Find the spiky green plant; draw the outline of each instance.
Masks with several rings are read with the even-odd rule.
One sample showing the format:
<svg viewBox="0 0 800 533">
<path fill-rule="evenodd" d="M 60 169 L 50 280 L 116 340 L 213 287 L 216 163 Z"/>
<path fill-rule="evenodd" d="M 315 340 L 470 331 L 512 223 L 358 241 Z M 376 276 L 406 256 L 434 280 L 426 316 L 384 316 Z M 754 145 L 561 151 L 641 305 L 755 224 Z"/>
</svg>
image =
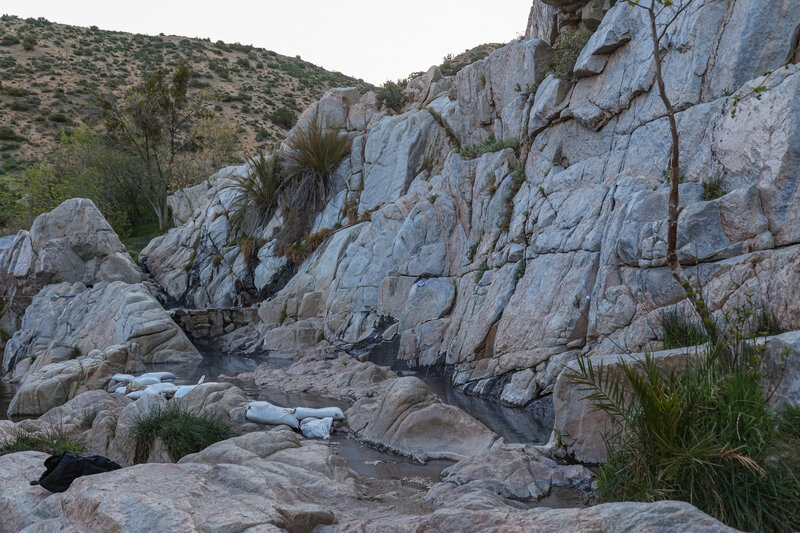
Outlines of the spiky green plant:
<svg viewBox="0 0 800 533">
<path fill-rule="evenodd" d="M 286 153 L 286 167 L 289 180 L 287 184 L 288 196 L 288 203 L 293 206 L 305 205 L 308 201 L 318 203 L 327 200 L 331 177 L 350 150 L 350 142 L 347 136 L 335 130 L 324 130 L 318 120 L 311 120 L 305 125 L 295 129 L 289 141 Z"/>
<path fill-rule="evenodd" d="M 288 143 L 288 148 L 285 155 L 286 162 L 285 167 L 286 178 L 281 187 L 281 197 L 285 204 L 285 220 L 279 237 L 278 250 L 285 253 L 292 244 L 301 242 L 307 235 L 316 216 L 324 206 L 331 194 L 332 178 L 343 159 L 350 153 L 350 140 L 346 135 L 334 130 L 325 131 L 316 119 L 295 129 Z"/>
<path fill-rule="evenodd" d="M 279 193 L 283 179 L 280 158 L 277 152 L 267 153 L 263 150 L 260 154 L 253 156 L 248 155 L 249 172 L 244 176 L 231 176 L 231 181 L 226 187 L 234 190 L 236 194 L 229 212 L 230 227 L 238 234 L 252 236 L 269 222 L 278 207 Z"/>
<path fill-rule="evenodd" d="M 731 526 L 748 531 L 796 531 L 800 526 L 800 462 L 795 451 L 800 444 L 800 413 L 794 407 L 776 413 L 769 407 L 760 383 L 760 352 L 751 337 L 750 350 L 730 342 L 705 346 L 702 356 L 694 358 L 688 355 L 686 363 L 666 368 L 649 353 L 633 364 L 622 359 L 615 367 L 594 364 L 587 358 L 581 358 L 571 376 L 597 408 L 611 415 L 617 423 L 617 430 L 606 436 L 610 457 L 598 474 L 598 495 L 605 501 L 653 501 L 667 499 L 684 500 Z"/>
</svg>

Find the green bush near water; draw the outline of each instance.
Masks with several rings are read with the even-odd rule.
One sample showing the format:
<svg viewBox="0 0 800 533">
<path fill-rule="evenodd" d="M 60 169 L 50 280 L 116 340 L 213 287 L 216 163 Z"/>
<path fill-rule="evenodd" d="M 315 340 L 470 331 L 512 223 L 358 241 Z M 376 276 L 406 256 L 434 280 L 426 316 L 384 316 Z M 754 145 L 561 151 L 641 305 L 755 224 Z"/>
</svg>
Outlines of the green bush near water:
<svg viewBox="0 0 800 533">
<path fill-rule="evenodd" d="M 598 409 L 610 414 L 618 424 L 616 432 L 606 436 L 609 449 L 609 460 L 599 468 L 598 493 L 603 501 L 653 501 L 669 499 L 686 501 L 730 526 L 747 531 L 795 531 L 800 529 L 800 459 L 796 451 L 800 446 L 800 409 L 791 406 L 775 412 L 768 403 L 771 392 L 762 389 L 760 368 L 764 347 L 757 342 L 757 333 L 751 333 L 753 318 L 762 321 L 751 311 L 739 306 L 726 317 L 728 325 L 720 334 L 721 342 L 707 344 L 701 356 L 690 360 L 680 368 L 662 368 L 650 353 L 636 363 L 620 362 L 616 369 L 593 365 L 589 359 L 579 358 L 579 367 L 571 376 Z"/>
</svg>

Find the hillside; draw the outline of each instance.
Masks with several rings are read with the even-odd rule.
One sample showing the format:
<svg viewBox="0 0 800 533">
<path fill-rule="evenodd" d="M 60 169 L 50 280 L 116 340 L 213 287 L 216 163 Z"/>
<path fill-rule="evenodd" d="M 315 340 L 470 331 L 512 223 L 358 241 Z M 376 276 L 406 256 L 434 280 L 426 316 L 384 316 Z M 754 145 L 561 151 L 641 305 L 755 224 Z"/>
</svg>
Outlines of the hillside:
<svg viewBox="0 0 800 533">
<path fill-rule="evenodd" d="M 352 86 L 367 89 L 368 84 L 336 72 L 331 72 L 296 57 L 292 58 L 252 46 L 176 36 L 150 36 L 52 23 L 44 19 L 24 19 L 4 14 L 0 20 L 0 167 L 0 174 L 16 170 L 26 161 L 40 157 L 53 148 L 61 130 L 82 121 L 93 122 L 97 117 L 96 92 L 112 92 L 119 94 L 139 81 L 144 73 L 161 68 L 172 70 L 182 58 L 195 73 L 192 88 L 209 88 L 219 99 L 214 108 L 239 129 L 243 149 L 252 149 L 261 144 L 282 139 L 295 117 L 331 87 Z M 284 122 L 272 114 L 283 107 L 290 110 L 288 121 Z"/>
</svg>

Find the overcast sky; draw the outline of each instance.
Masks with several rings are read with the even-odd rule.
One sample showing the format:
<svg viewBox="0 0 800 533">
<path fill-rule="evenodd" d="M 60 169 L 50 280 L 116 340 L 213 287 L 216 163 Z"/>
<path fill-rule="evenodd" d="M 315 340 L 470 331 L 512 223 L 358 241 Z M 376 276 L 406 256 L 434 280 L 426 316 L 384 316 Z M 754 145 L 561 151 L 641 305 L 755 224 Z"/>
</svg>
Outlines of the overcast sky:
<svg viewBox="0 0 800 533">
<path fill-rule="evenodd" d="M 379 84 L 440 63 L 446 53 L 458 53 L 485 42 L 508 42 L 524 32 L 532 0 L 281 0 L 244 1 L 240 0 L 133 0 L 0 0 L 0 12 L 24 17 L 44 17 L 54 22 L 84 26 L 95 25 L 103 29 L 155 35 L 162 33 L 251 44 L 291 56 L 297 55 L 323 67 Z"/>
</svg>

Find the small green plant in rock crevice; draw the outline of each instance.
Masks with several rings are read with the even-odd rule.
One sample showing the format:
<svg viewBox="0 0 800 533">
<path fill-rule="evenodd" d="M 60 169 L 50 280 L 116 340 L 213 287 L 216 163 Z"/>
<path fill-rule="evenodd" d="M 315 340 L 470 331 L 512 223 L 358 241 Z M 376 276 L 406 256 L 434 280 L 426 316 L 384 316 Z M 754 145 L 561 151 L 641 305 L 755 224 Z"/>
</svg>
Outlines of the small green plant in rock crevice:
<svg viewBox="0 0 800 533">
<path fill-rule="evenodd" d="M 525 175 L 524 170 L 520 168 L 514 171 L 512 174 L 511 184 L 507 190 L 504 199 L 504 208 L 501 214 L 500 221 L 496 224 L 501 230 L 506 231 L 509 229 L 511 219 L 513 215 L 514 207 L 514 199 L 525 181 Z"/>
<path fill-rule="evenodd" d="M 460 155 L 465 159 L 474 159 L 486 153 L 496 152 L 507 148 L 518 149 L 520 145 L 519 139 L 515 137 L 511 137 L 506 139 L 499 139 L 491 135 L 479 145 L 468 145 L 461 148 Z"/>
<path fill-rule="evenodd" d="M 722 181 L 722 178 L 717 177 L 702 183 L 703 189 L 702 200 L 708 201 L 720 198 L 726 194 Z"/>
<path fill-rule="evenodd" d="M 572 78 L 575 63 L 582 50 L 588 42 L 592 34 L 590 30 L 585 28 L 578 30 L 566 30 L 561 33 L 558 40 L 553 47 L 553 54 L 548 66 L 554 72 L 557 77 L 568 80 Z M 542 81 L 538 80 L 536 86 Z"/>
<path fill-rule="evenodd" d="M 519 281 L 524 276 L 526 269 L 526 261 L 523 257 L 523 259 L 519 261 L 515 270 L 514 277 L 515 281 Z"/>
</svg>

